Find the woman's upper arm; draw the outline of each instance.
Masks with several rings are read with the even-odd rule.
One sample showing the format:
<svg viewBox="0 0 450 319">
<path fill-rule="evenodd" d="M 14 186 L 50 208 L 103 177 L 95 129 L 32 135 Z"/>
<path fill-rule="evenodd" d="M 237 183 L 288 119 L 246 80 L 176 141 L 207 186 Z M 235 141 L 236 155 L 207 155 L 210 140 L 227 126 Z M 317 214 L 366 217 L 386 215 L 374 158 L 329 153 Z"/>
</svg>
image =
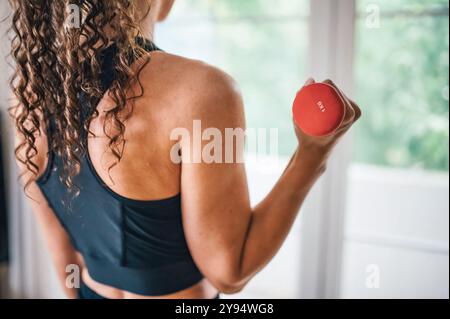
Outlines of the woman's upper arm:
<svg viewBox="0 0 450 319">
<path fill-rule="evenodd" d="M 37 168 L 37 172 L 33 172 L 23 163 L 26 159 L 26 146 L 19 148 L 17 155 L 20 157 L 16 161 L 22 186 L 27 186 L 24 190 L 26 198 L 37 221 L 40 226 L 42 233 L 55 261 L 58 265 L 62 265 L 69 260 L 73 260 L 73 256 L 75 252 L 68 235 L 56 217 L 46 198 L 39 187 L 36 181 L 44 172 L 48 163 L 47 155 L 48 151 L 47 137 L 44 130 L 41 126 L 41 134 L 35 132 L 35 139 L 34 144 L 38 153 L 31 159 Z M 15 127 L 14 131 L 16 147 L 23 144 L 24 138 Z M 65 273 L 65 266 L 58 270 L 58 273 Z"/>
<path fill-rule="evenodd" d="M 195 96 L 191 114 L 188 118 L 197 124 L 185 123 L 190 133 L 190 143 L 181 140 L 182 160 L 181 184 L 183 221 L 187 242 L 195 261 L 204 275 L 216 286 L 223 286 L 235 279 L 244 240 L 250 222 L 251 214 L 247 182 L 244 164 L 240 159 L 243 154 L 243 135 L 245 124 L 242 99 L 232 80 L 217 70 L 208 75 L 208 86 Z M 234 142 L 230 143 L 230 139 L 225 136 L 234 132 L 239 136 L 233 138 Z M 203 141 L 199 144 L 194 140 L 203 134 Z M 207 156 L 214 156 L 215 160 L 210 164 L 211 158 Z M 198 134 L 199 124 L 201 125 L 201 135 Z"/>
</svg>

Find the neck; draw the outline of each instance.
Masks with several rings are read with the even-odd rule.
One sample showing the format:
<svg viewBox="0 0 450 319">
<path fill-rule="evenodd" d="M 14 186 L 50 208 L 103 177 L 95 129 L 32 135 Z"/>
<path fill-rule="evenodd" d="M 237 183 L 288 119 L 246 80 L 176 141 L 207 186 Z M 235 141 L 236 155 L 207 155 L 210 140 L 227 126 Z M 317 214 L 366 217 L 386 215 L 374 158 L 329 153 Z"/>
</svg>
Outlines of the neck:
<svg viewBox="0 0 450 319">
<path fill-rule="evenodd" d="M 147 1 L 142 1 L 138 3 L 137 14 L 135 18 L 139 24 L 139 28 L 141 35 L 147 39 L 153 40 L 154 34 L 155 25 L 158 19 L 158 15 L 160 6 L 158 6 L 159 2 L 154 2 L 154 4 L 149 7 L 147 4 Z M 112 37 L 113 30 L 108 26 L 106 26 L 106 33 Z M 139 16 L 144 15 L 146 16 Z"/>
<path fill-rule="evenodd" d="M 140 21 L 140 28 L 143 36 L 148 39 L 153 39 L 155 26 L 160 9 L 160 1 L 152 1 L 150 2 L 141 0 L 138 4 L 138 12 L 147 15 L 143 18 L 137 18 L 143 21 Z"/>
<path fill-rule="evenodd" d="M 154 31 L 155 23 L 150 23 L 146 21 L 145 20 L 145 24 L 144 21 L 141 26 L 141 30 L 142 34 L 146 39 L 150 39 L 153 40 L 154 36 Z"/>
<path fill-rule="evenodd" d="M 152 40 L 153 40 L 154 34 L 155 23 L 152 17 L 148 17 L 141 21 L 139 25 L 139 30 L 142 36 L 147 39 Z M 105 29 L 106 35 L 110 37 L 111 38 L 113 38 L 114 31 L 108 26 L 106 26 Z"/>
</svg>

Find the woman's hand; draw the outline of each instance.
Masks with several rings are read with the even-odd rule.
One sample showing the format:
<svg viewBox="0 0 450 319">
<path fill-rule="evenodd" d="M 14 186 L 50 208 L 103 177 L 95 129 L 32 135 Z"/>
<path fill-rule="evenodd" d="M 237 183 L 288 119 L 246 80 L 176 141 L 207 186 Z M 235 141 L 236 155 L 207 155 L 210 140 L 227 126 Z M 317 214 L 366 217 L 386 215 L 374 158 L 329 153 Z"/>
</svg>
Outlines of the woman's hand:
<svg viewBox="0 0 450 319">
<path fill-rule="evenodd" d="M 318 137 L 307 135 L 294 123 L 296 133 L 299 143 L 300 148 L 305 151 L 310 152 L 322 156 L 326 159 L 334 147 L 340 139 L 352 126 L 361 116 L 362 114 L 361 110 L 357 104 L 351 100 L 347 98 L 343 92 L 330 80 L 322 82 L 329 85 L 336 89 L 336 90 L 344 102 L 345 108 L 345 117 L 342 123 L 336 131 L 329 135 Z M 311 77 L 305 84 L 305 86 L 316 83 Z"/>
</svg>

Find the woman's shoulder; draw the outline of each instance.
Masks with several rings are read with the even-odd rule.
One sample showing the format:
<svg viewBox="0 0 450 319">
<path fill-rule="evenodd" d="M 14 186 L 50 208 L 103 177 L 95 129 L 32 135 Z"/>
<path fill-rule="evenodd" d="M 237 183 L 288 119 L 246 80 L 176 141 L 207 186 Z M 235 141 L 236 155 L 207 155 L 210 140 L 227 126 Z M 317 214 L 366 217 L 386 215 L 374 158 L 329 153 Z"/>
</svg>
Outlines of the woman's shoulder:
<svg viewBox="0 0 450 319">
<path fill-rule="evenodd" d="M 150 61 L 144 68 L 140 77 L 145 90 L 151 91 L 157 88 L 162 98 L 166 97 L 176 101 L 178 111 L 185 112 L 188 118 L 200 116 L 205 112 L 211 113 L 212 111 L 219 116 L 224 112 L 228 112 L 234 108 L 242 109 L 242 99 L 240 90 L 236 81 L 228 74 L 221 69 L 199 60 L 191 59 L 164 52 L 152 52 L 150 55 Z"/>
</svg>

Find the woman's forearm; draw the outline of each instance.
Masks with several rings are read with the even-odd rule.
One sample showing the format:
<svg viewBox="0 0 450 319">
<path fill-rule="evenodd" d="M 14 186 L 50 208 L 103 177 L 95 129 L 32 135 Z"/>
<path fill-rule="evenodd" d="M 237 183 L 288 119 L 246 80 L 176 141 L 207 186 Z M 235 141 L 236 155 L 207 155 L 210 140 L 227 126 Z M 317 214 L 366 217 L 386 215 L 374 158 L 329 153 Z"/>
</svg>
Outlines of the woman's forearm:
<svg viewBox="0 0 450 319">
<path fill-rule="evenodd" d="M 78 291 L 77 286 L 79 285 L 70 286 L 71 283 L 77 284 L 81 277 L 83 262 L 73 247 L 67 234 L 60 224 L 56 219 L 48 206 L 41 205 L 37 206 L 32 204 L 35 215 L 41 227 L 44 238 L 49 250 L 56 272 L 58 278 L 64 293 L 70 299 L 76 298 Z M 69 264 L 75 266 L 76 268 L 68 268 Z M 73 276 L 74 283 L 71 281 L 69 276 Z M 76 273 L 71 273 L 67 271 L 76 271 Z"/>
<path fill-rule="evenodd" d="M 36 183 L 32 183 L 29 189 L 29 197 L 35 200 L 29 200 L 31 208 L 41 229 L 43 236 L 48 248 L 59 280 L 62 286 L 64 292 L 68 298 L 75 298 L 78 292 L 76 287 L 71 287 L 67 285 L 66 281 L 70 273 L 66 273 L 68 265 L 74 265 L 78 267 L 80 275 L 83 266 L 83 262 L 72 245 L 67 233 L 55 216 L 55 214 L 52 209 L 48 204 L 45 197 L 38 188 Z M 79 278 L 73 278 L 76 280 Z"/>
<path fill-rule="evenodd" d="M 84 265 L 75 251 L 70 247 L 63 247 L 59 246 L 55 252 L 52 251 L 53 264 L 56 270 L 57 275 L 63 291 L 67 298 L 72 299 L 77 298 L 78 294 L 78 290 Z M 71 267 L 67 267 L 70 265 Z"/>
<path fill-rule="evenodd" d="M 327 156 L 317 149 L 305 149 L 299 148 L 294 155 L 280 179 L 268 195 L 253 209 L 247 234 L 243 245 L 239 268 L 239 276 L 242 284 L 247 281 L 267 264 L 278 251 L 287 236 L 304 201 L 308 193 L 321 174 L 323 173 Z"/>
</svg>

